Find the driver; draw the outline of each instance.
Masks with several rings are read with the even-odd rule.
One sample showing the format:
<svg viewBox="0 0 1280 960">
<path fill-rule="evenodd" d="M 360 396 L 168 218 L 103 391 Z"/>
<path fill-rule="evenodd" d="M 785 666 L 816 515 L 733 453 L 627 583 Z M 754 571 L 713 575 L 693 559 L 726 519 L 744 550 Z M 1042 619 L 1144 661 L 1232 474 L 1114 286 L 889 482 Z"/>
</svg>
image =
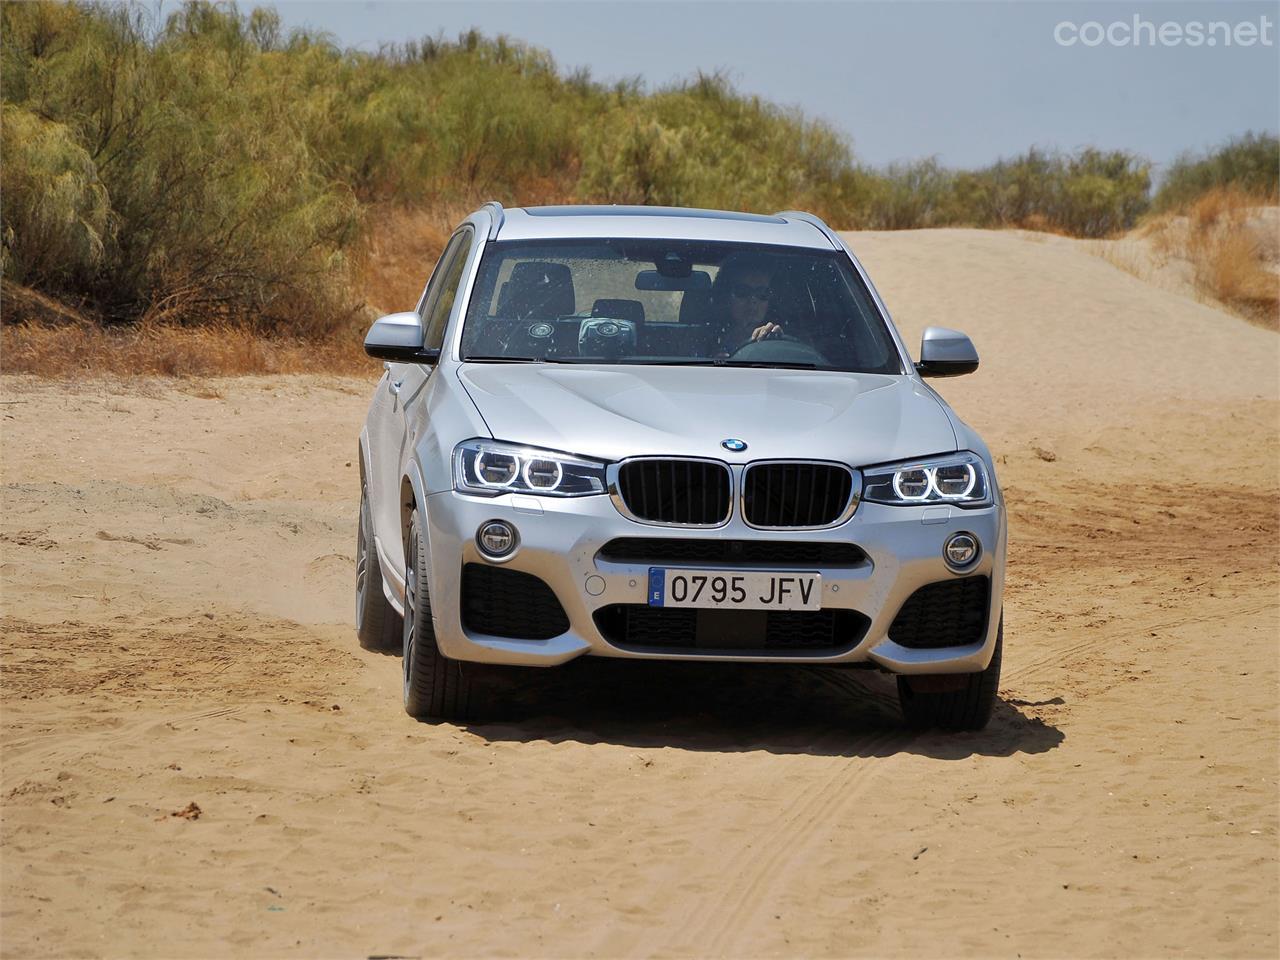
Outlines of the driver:
<svg viewBox="0 0 1280 960">
<path fill-rule="evenodd" d="M 783 329 L 781 325 L 766 319 L 774 292 L 771 286 L 774 272 L 765 258 L 752 257 L 726 262 L 719 271 L 711 290 L 712 307 L 720 325 L 717 331 L 712 354 L 718 356 L 728 356 L 748 343 L 782 335 Z"/>
</svg>

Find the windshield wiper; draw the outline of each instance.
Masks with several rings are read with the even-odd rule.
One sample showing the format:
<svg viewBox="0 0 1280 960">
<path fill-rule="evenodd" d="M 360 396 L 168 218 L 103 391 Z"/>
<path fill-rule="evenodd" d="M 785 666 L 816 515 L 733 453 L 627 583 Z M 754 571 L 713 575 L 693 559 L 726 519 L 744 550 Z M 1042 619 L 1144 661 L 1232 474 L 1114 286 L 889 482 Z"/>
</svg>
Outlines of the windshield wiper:
<svg viewBox="0 0 1280 960">
<path fill-rule="evenodd" d="M 727 359 L 720 361 L 718 365 L 734 367 L 761 368 L 788 369 L 830 369 L 813 362 L 788 362 L 778 361 L 774 362 L 756 361 L 735 361 Z"/>
<path fill-rule="evenodd" d="M 582 357 L 562 357 L 552 356 L 538 357 L 495 355 L 480 355 L 463 357 L 463 362 L 502 363 L 535 363 L 568 364 L 611 363 L 616 362 L 602 358 Z"/>
<path fill-rule="evenodd" d="M 810 362 L 794 362 L 736 361 L 726 358 L 653 358 L 557 357 L 553 356 L 537 357 L 493 355 L 465 356 L 463 362 L 496 363 L 531 363 L 572 364 L 680 366 L 729 367 L 773 369 L 839 369 Z"/>
<path fill-rule="evenodd" d="M 640 361 L 650 365 L 669 365 L 692 366 L 725 367 L 763 368 L 794 369 L 833 369 L 811 362 L 797 362 L 735 361 L 728 358 L 665 358 Z"/>
</svg>

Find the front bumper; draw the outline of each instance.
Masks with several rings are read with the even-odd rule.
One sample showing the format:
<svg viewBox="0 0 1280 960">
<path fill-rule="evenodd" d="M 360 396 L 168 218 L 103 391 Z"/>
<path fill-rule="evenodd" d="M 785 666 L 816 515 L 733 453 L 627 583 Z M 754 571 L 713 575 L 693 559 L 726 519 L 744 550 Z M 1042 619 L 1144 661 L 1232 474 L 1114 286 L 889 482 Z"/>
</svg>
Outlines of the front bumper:
<svg viewBox="0 0 1280 960">
<path fill-rule="evenodd" d="M 468 496 L 451 490 L 428 496 L 426 505 L 430 598 L 437 642 L 444 655 L 458 660 L 537 666 L 553 666 L 582 655 L 648 659 L 829 663 L 871 663 L 902 674 L 968 673 L 983 670 L 991 659 L 998 631 L 1005 570 L 1006 522 L 1002 504 L 972 510 L 949 506 L 887 506 L 863 501 L 849 522 L 831 529 L 811 531 L 763 531 L 750 528 L 737 515 L 724 527 L 712 529 L 661 527 L 624 518 L 606 495 L 563 499 L 509 494 L 494 498 Z M 599 631 L 592 614 L 606 605 L 646 603 L 649 564 L 609 562 L 596 558 L 601 547 L 617 537 L 659 537 L 669 538 L 853 542 L 867 555 L 865 563 L 828 569 L 818 564 L 787 568 L 821 572 L 824 608 L 856 610 L 871 622 L 858 645 L 827 656 L 772 651 L 748 656 L 706 651 L 635 652 L 611 645 Z M 468 563 L 490 563 L 475 547 L 475 532 L 485 521 L 505 519 L 519 530 L 520 548 L 500 566 L 536 575 L 552 588 L 569 619 L 569 630 L 549 640 L 511 639 L 467 632 L 460 609 L 462 567 Z M 968 646 L 927 649 L 906 648 L 888 638 L 888 628 L 908 597 L 920 586 L 956 577 L 942 561 L 942 546 L 948 536 L 961 530 L 975 534 L 983 545 L 980 559 L 963 576 L 984 575 L 990 579 L 989 607 L 984 638 Z M 729 569 L 748 565 L 681 563 L 680 568 Z M 764 563 L 750 569 L 777 569 Z"/>
</svg>

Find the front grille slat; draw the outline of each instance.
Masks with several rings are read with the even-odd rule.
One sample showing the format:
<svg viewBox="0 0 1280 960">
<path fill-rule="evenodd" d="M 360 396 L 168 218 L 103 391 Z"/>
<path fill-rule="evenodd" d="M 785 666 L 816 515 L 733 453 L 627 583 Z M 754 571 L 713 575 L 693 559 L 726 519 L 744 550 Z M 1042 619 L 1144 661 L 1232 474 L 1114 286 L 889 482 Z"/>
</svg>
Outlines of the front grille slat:
<svg viewBox="0 0 1280 960">
<path fill-rule="evenodd" d="M 825 480 L 829 485 L 829 471 L 810 471 L 809 499 L 810 509 L 810 518 L 809 522 L 811 525 L 815 522 L 812 518 L 816 515 L 817 506 L 826 501 L 820 501 L 817 494 L 820 477 Z"/>
<path fill-rule="evenodd" d="M 771 471 L 764 472 L 764 499 L 766 503 L 773 503 L 772 492 L 773 482 L 776 471 Z M 762 475 L 753 473 L 753 477 L 758 477 Z M 746 492 L 746 496 L 751 496 L 750 492 Z"/>
<path fill-rule="evenodd" d="M 788 486 L 790 467 L 785 465 L 778 468 L 779 487 L 777 501 L 772 505 L 775 511 L 774 518 L 777 525 L 782 526 L 795 526 L 794 518 L 787 515 L 788 507 L 794 508 L 795 502 L 794 498 L 788 496 Z"/>
<path fill-rule="evenodd" d="M 647 522 L 697 526 L 717 526 L 727 521 L 730 507 L 730 475 L 726 465 L 718 462 L 689 459 L 653 459 L 630 461 L 622 464 L 618 473 L 618 491 L 627 509 L 635 519 Z"/>
<path fill-rule="evenodd" d="M 848 507 L 853 493 L 853 478 L 850 470 L 839 464 L 812 462 L 763 462 L 750 465 L 746 470 L 743 483 L 744 518 L 753 526 L 765 528 L 804 528 L 828 526 L 840 520 Z"/>
<path fill-rule="evenodd" d="M 597 552 L 597 559 L 608 562 L 675 566 L 687 563 L 737 566 L 743 564 L 778 567 L 856 567 L 868 561 L 865 553 L 853 543 L 832 541 L 725 540 L 716 539 L 625 537 L 609 541 Z"/>
<path fill-rule="evenodd" d="M 643 515 L 648 515 L 651 511 L 648 496 L 648 470 L 644 467 L 647 465 L 641 465 L 636 472 L 638 478 L 640 510 Z"/>
</svg>

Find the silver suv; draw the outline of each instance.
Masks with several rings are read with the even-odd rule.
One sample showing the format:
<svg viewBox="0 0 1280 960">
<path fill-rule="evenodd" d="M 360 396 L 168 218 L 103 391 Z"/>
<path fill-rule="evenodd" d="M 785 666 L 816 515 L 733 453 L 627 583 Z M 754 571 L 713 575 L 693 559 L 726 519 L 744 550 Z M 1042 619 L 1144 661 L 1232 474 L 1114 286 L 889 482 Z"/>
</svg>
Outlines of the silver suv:
<svg viewBox="0 0 1280 960">
<path fill-rule="evenodd" d="M 367 334 L 365 350 L 386 363 L 360 437 L 361 502 L 357 562 L 357 631 L 363 646 L 402 649 L 405 709 L 415 717 L 474 719 L 500 666 L 551 667 L 578 657 L 863 665 L 895 673 L 904 716 L 913 725 L 975 730 L 986 724 L 995 700 L 1000 671 L 1006 520 L 990 453 L 923 378 L 969 374 L 979 362 L 967 336 L 929 327 L 915 364 L 861 265 L 837 235 L 811 214 L 763 216 L 689 209 L 580 206 L 507 209 L 490 202 L 470 216 L 450 239 L 415 310 L 380 318 Z"/>
</svg>

